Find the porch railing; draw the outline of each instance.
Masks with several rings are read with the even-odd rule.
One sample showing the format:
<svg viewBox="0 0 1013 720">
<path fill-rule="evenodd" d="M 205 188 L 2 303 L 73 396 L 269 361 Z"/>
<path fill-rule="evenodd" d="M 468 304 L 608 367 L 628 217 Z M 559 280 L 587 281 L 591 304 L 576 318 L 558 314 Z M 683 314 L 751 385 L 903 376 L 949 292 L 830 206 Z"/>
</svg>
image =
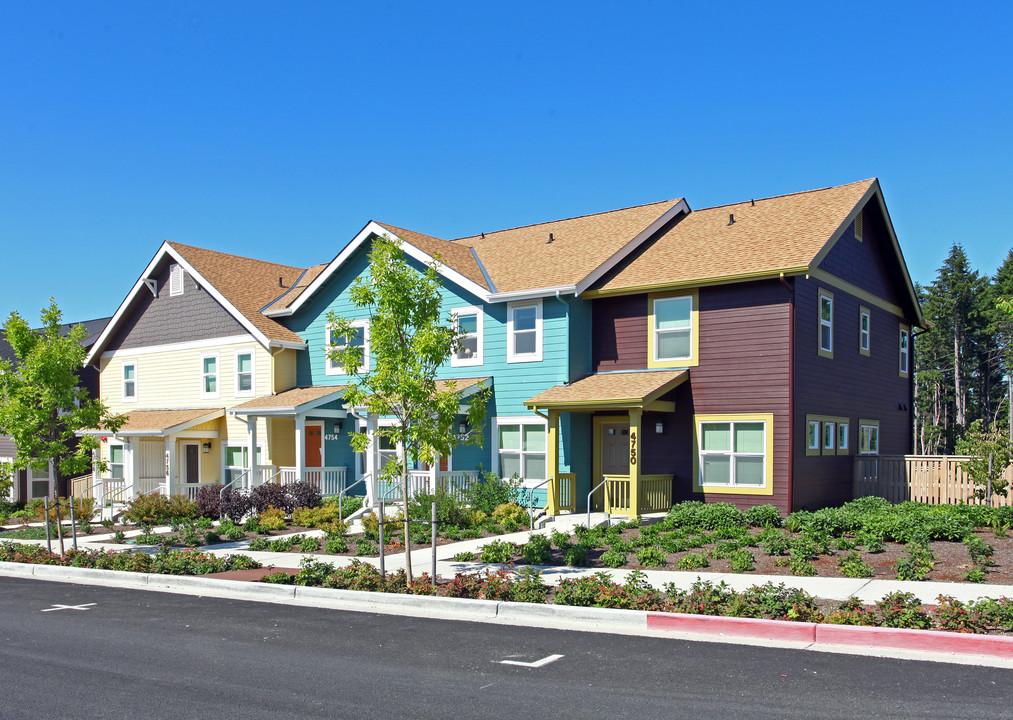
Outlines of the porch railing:
<svg viewBox="0 0 1013 720">
<path fill-rule="evenodd" d="M 444 491 L 453 496 L 460 501 L 464 500 L 473 483 L 478 482 L 478 473 L 474 471 L 439 471 L 436 475 L 436 489 Z M 379 500 L 399 502 L 403 500 L 403 485 L 400 478 L 377 480 L 375 497 Z M 409 497 L 432 492 L 432 472 L 427 470 L 411 470 L 409 474 Z"/>
<path fill-rule="evenodd" d="M 556 506 L 558 510 L 566 510 L 571 512 L 575 512 L 576 506 L 576 475 L 572 473 L 560 473 L 554 486 L 556 494 Z"/>
<path fill-rule="evenodd" d="M 644 512 L 655 512 L 668 510 L 672 504 L 672 475 L 641 475 L 639 489 L 639 508 L 636 514 Z M 629 475 L 608 475 L 604 477 L 607 482 L 605 498 L 605 512 L 611 514 L 632 514 L 631 479 Z"/>
<path fill-rule="evenodd" d="M 324 496 L 335 496 L 340 494 L 345 487 L 347 480 L 347 466 L 333 466 L 331 467 L 309 468 L 304 469 L 303 479 Z M 285 486 L 299 481 L 299 473 L 297 467 L 280 467 L 275 476 L 280 485 Z"/>
</svg>

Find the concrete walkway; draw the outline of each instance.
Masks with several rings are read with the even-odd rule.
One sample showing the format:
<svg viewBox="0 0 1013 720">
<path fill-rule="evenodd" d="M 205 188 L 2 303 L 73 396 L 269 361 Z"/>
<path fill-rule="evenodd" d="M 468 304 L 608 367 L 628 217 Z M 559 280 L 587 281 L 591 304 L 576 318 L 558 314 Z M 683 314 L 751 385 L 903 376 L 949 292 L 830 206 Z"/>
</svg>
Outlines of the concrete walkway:
<svg viewBox="0 0 1013 720">
<path fill-rule="evenodd" d="M 948 595 L 964 602 L 985 598 L 1013 597 L 1013 586 L 965 583 L 810 577 L 644 569 L 643 573 L 651 585 L 660 590 L 670 586 L 688 590 L 698 579 L 716 583 L 723 582 L 736 591 L 770 582 L 800 589 L 820 598 L 839 600 L 855 597 L 868 604 L 876 602 L 893 591 L 911 592 L 924 603 L 936 603 L 938 595 Z M 532 534 L 549 535 L 555 530 L 566 532 L 586 521 L 586 515 L 565 516 L 545 528 L 496 536 L 437 545 L 437 575 L 451 578 L 454 574 L 517 569 L 506 565 L 456 561 L 452 558 L 461 552 L 478 553 L 491 541 L 506 541 L 519 544 L 527 542 Z M 250 551 L 248 540 L 219 544 L 202 550 L 217 556 L 245 554 L 266 566 L 298 568 L 305 557 L 340 567 L 351 563 L 355 556 L 288 552 Z M 631 571 L 627 569 L 596 569 L 565 566 L 532 566 L 539 571 L 543 582 L 555 586 L 564 578 L 585 577 L 604 572 L 622 583 Z M 135 550 L 143 547 L 131 544 L 118 545 L 105 542 L 114 536 L 109 534 L 79 539 L 78 548 L 104 550 Z M 412 568 L 416 576 L 432 571 L 432 548 L 424 548 L 412 551 Z M 405 553 L 385 555 L 385 570 L 396 571 L 405 567 Z M 272 536 L 272 540 L 297 535 L 324 537 L 324 531 L 316 530 L 284 535 Z M 360 557 L 361 561 L 379 566 L 379 557 Z M 13 540 L 27 544 L 44 545 L 45 541 Z M 126 532 L 127 538 L 141 534 L 138 530 Z M 155 532 L 170 532 L 170 527 L 156 528 Z M 71 548 L 70 540 L 65 537 L 65 548 Z"/>
</svg>

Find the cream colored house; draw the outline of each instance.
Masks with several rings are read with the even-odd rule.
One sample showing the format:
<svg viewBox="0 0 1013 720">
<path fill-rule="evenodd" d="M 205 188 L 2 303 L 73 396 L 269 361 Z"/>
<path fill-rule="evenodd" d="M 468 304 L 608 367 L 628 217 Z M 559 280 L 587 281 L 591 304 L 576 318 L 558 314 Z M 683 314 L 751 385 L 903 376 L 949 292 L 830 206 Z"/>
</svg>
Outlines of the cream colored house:
<svg viewBox="0 0 1013 720">
<path fill-rule="evenodd" d="M 100 369 L 100 397 L 112 411 L 126 415 L 126 422 L 115 434 L 99 429 L 88 432 L 102 437 L 100 453 L 109 470 L 94 479 L 106 500 L 125 500 L 151 492 L 194 496 L 200 485 L 219 483 L 248 488 L 273 479 L 290 482 L 306 476 L 307 461 L 315 463 L 313 479 L 340 482 L 340 468 L 323 468 L 320 454 L 307 453 L 304 435 L 308 417 L 341 418 L 345 413 L 338 403 L 342 388 L 296 389 L 297 354 L 307 346 L 299 336 L 259 310 L 299 286 L 306 270 L 166 242 L 162 245 L 91 350 L 86 362 Z"/>
</svg>

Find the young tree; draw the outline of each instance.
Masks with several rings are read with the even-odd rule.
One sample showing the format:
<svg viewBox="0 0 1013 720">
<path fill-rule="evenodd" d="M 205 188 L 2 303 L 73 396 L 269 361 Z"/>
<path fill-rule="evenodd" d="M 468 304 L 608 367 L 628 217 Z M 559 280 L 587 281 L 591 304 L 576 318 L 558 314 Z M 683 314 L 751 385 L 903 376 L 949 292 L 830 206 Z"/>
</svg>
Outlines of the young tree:
<svg viewBox="0 0 1013 720">
<path fill-rule="evenodd" d="M 61 312 L 52 298 L 51 305 L 41 311 L 42 328 L 34 331 L 17 312 L 12 313 L 3 326 L 7 340 L 14 351 L 17 363 L 0 360 L 0 430 L 12 437 L 16 445 L 16 456 L 12 465 L 0 471 L 9 481 L 14 471 L 28 469 L 47 470 L 52 462 L 64 476 L 87 472 L 92 467 L 92 450 L 98 447 L 96 438 L 88 436 L 78 439 L 74 432 L 80 429 L 103 427 L 115 432 L 125 419 L 111 414 L 100 400 L 89 397 L 87 390 L 80 386 L 77 371 L 81 368 L 87 352 L 82 343 L 87 335 L 84 326 L 78 325 L 61 335 Z"/>
<path fill-rule="evenodd" d="M 408 583 L 412 583 L 410 519 L 406 503 L 409 496 L 408 460 L 434 465 L 460 442 L 479 444 L 481 434 L 472 432 L 462 439 L 455 432 L 461 402 L 451 381 L 443 389 L 437 385 L 436 374 L 458 348 L 462 334 L 442 312 L 437 257 L 422 270 L 411 267 L 400 248 L 401 240 L 385 236 L 373 241 L 368 276 L 359 276 L 348 293 L 354 306 L 369 309 L 369 370 L 363 371 L 362 345 L 353 341 L 362 330 L 353 326 L 351 321 L 329 312 L 327 318 L 334 341 L 330 357 L 355 378 L 343 395 L 349 406 L 364 406 L 371 415 L 393 417 L 394 424 L 376 430 L 403 450 L 396 460 L 386 464 L 380 477 L 391 479 L 400 477 L 405 502 L 404 532 Z M 472 396 L 467 413 L 468 426 L 478 429 L 484 420 L 488 389 L 483 389 Z M 365 434 L 349 435 L 356 452 L 366 452 L 369 440 Z"/>
<path fill-rule="evenodd" d="M 1007 493 L 1007 483 L 1005 477 L 1005 469 L 1010 465 L 1013 446 L 1007 433 L 995 426 L 989 427 L 980 419 L 974 421 L 965 434 L 956 444 L 957 453 L 965 455 L 969 455 L 971 459 L 961 462 L 961 466 L 977 486 L 976 493 L 980 498 L 991 499 L 992 492 L 1005 497 Z"/>
</svg>

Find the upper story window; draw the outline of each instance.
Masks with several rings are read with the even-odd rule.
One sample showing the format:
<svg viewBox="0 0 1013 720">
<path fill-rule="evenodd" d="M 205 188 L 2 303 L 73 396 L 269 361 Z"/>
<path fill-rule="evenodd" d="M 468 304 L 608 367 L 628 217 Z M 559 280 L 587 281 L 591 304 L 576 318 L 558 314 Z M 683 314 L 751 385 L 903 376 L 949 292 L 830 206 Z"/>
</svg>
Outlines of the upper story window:
<svg viewBox="0 0 1013 720">
<path fill-rule="evenodd" d="M 219 358 L 218 353 L 203 354 L 201 360 L 202 376 L 201 393 L 202 397 L 213 398 L 219 397 L 218 378 L 218 370 Z"/>
<path fill-rule="evenodd" d="M 136 360 L 122 363 L 122 399 L 126 402 L 132 402 L 137 400 L 137 365 Z"/>
<path fill-rule="evenodd" d="M 648 367 L 666 367 L 691 365 L 696 363 L 698 355 L 698 313 L 696 308 L 698 294 L 695 292 L 687 294 L 648 295 L 648 317 L 650 330 Z"/>
<path fill-rule="evenodd" d="M 819 355 L 824 357 L 833 358 L 833 321 L 834 317 L 833 302 L 833 295 L 828 291 L 820 289 L 818 298 L 819 342 Z"/>
<path fill-rule="evenodd" d="M 863 305 L 860 309 L 860 320 L 859 324 L 860 334 L 859 350 L 861 355 L 869 356 L 871 345 L 871 311 Z"/>
<path fill-rule="evenodd" d="M 483 313 L 478 307 L 463 307 L 450 310 L 455 326 L 461 334 L 460 345 L 451 358 L 451 366 L 462 366 L 481 365 L 483 361 Z"/>
<path fill-rule="evenodd" d="M 255 390 L 254 373 L 254 355 L 252 350 L 242 350 L 236 352 L 235 361 L 235 396 L 249 396 L 253 395 Z"/>
<path fill-rule="evenodd" d="M 325 374 L 330 375 L 346 375 L 345 368 L 338 361 L 331 357 L 331 350 L 340 350 L 350 345 L 360 350 L 361 363 L 359 368 L 359 372 L 368 372 L 370 368 L 369 335 L 369 321 L 364 319 L 352 322 L 353 332 L 349 338 L 338 334 L 331 326 L 326 328 L 327 342 L 325 348 Z"/>
<path fill-rule="evenodd" d="M 909 328 L 901 325 L 899 333 L 899 374 L 903 377 L 907 377 L 909 372 L 910 352 L 909 348 L 910 342 L 910 332 Z"/>
<path fill-rule="evenodd" d="M 175 296 L 182 295 L 184 291 L 184 271 L 181 265 L 177 264 L 171 264 L 169 272 L 170 276 L 170 280 L 169 284 L 170 288 L 170 296 Z"/>
<path fill-rule="evenodd" d="M 534 301 L 523 301 L 508 303 L 507 308 L 507 362 L 511 363 L 520 362 L 542 361 L 542 301 L 539 299 Z"/>
</svg>

